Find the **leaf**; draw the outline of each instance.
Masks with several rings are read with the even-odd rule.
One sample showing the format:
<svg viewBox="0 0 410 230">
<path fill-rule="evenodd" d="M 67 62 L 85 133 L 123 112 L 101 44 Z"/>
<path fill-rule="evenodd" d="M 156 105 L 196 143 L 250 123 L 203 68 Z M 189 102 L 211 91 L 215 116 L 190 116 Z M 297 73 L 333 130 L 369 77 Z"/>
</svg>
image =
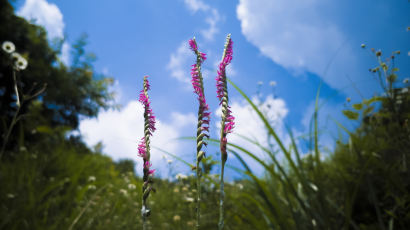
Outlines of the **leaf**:
<svg viewBox="0 0 410 230">
<path fill-rule="evenodd" d="M 348 110 L 344 110 L 342 111 L 343 113 L 348 119 L 353 120 L 357 120 L 359 116 L 360 115 L 356 112 Z"/>
<path fill-rule="evenodd" d="M 382 101 L 383 98 L 381 97 L 374 96 L 376 97 L 371 97 L 373 98 L 363 100 L 363 104 L 366 104 L 368 106 L 372 103 L 379 101 Z"/>
<path fill-rule="evenodd" d="M 366 108 L 363 112 L 364 115 L 366 115 L 372 112 L 373 112 L 374 108 L 374 106 L 370 106 Z"/>
<path fill-rule="evenodd" d="M 357 110 L 361 110 L 363 106 L 361 103 L 356 103 L 358 104 L 353 104 L 352 107 Z"/>
</svg>

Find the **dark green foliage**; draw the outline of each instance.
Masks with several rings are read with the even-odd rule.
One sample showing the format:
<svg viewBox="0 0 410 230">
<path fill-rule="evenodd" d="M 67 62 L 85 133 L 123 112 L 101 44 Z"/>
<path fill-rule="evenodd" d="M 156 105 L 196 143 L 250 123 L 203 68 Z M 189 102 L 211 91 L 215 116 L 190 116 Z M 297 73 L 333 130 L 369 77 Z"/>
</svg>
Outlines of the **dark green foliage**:
<svg viewBox="0 0 410 230">
<path fill-rule="evenodd" d="M 20 89 L 21 99 L 25 99 L 19 114 L 24 115 L 24 125 L 19 123 L 12 133 L 9 148 L 16 142 L 16 130 L 21 129 L 25 130 L 21 134 L 26 142 L 34 142 L 43 137 L 37 135 L 32 132 L 36 127 L 44 125 L 52 127 L 64 126 L 75 130 L 78 126 L 80 117 L 95 117 L 100 109 L 109 107 L 112 96 L 108 91 L 108 86 L 112 84 L 112 79 L 95 73 L 92 64 L 92 55 L 85 53 L 85 37 L 81 38 L 74 46 L 73 66 L 66 66 L 58 59 L 63 41 L 55 41 L 55 48 L 50 47 L 45 30 L 41 27 L 31 24 L 24 19 L 14 15 L 13 8 L 7 0 L 0 0 L 0 43 L 7 41 L 13 42 L 16 47 L 16 51 L 23 55 L 28 61 L 28 68 L 17 73 L 18 85 Z M 1 132 L 7 129 L 16 110 L 14 85 L 12 79 L 12 66 L 8 55 L 1 51 L 0 56 L 0 105 Z M 38 97 L 28 99 L 28 96 L 44 87 L 47 89 Z M 30 110 L 34 101 L 36 100 L 35 111 Z"/>
</svg>

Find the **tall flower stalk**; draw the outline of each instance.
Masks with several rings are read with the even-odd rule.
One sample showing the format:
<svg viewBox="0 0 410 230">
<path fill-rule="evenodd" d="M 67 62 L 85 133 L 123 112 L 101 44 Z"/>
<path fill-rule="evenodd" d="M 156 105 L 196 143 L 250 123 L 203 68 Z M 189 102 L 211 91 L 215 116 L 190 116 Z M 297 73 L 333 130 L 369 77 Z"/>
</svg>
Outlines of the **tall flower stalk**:
<svg viewBox="0 0 410 230">
<path fill-rule="evenodd" d="M 143 229 L 146 230 L 147 228 L 147 218 L 151 212 L 147 204 L 147 200 L 151 191 L 155 191 L 152 185 L 153 181 L 153 175 L 156 169 L 151 169 L 152 165 L 150 161 L 150 138 L 155 130 L 155 117 L 151 108 L 149 99 L 148 94 L 148 90 L 150 90 L 150 85 L 148 80 L 148 76 L 144 76 L 143 89 L 140 93 L 139 97 L 139 101 L 144 105 L 144 136 L 141 140 L 138 146 L 138 154 L 143 160 L 143 176 L 142 199 L 142 207 L 141 211 L 143 222 Z"/>
<path fill-rule="evenodd" d="M 224 50 L 220 64 L 217 72 L 218 74 L 216 78 L 217 96 L 222 106 L 221 126 L 220 137 L 221 164 L 220 192 L 220 217 L 218 226 L 220 230 L 223 229 L 224 225 L 224 168 L 227 158 L 227 134 L 232 132 L 234 125 L 234 118 L 231 114 L 231 111 L 227 101 L 229 101 L 227 88 L 226 69 L 227 65 L 229 65 L 232 59 L 232 53 L 233 55 L 232 47 L 233 43 L 231 39 L 231 35 L 228 33 L 226 40 Z"/>
<path fill-rule="evenodd" d="M 203 139 L 205 137 L 209 138 L 209 128 L 210 116 L 209 107 L 206 101 L 204 93 L 203 79 L 201 71 L 201 65 L 206 59 L 206 54 L 199 51 L 195 38 L 188 41 L 191 49 L 196 55 L 196 63 L 192 65 L 191 74 L 192 77 L 191 82 L 194 88 L 194 92 L 198 97 L 199 107 L 198 112 L 197 135 L 197 150 L 196 165 L 197 187 L 197 205 L 196 210 L 197 214 L 196 229 L 199 229 L 200 225 L 200 213 L 201 191 L 201 178 L 202 170 L 200 166 L 201 161 L 205 155 L 205 153 L 202 149 L 203 145 L 208 145 Z"/>
</svg>

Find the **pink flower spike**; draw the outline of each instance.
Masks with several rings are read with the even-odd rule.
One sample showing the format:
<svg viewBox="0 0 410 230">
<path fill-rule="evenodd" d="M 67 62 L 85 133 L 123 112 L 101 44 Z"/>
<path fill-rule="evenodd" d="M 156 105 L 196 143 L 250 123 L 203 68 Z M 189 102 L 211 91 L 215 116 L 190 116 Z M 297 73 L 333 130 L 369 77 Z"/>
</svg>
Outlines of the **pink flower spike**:
<svg viewBox="0 0 410 230">
<path fill-rule="evenodd" d="M 197 51 L 197 47 L 196 42 L 192 39 L 189 40 L 190 49 L 194 51 Z"/>
<path fill-rule="evenodd" d="M 157 169 L 151 169 L 153 170 L 149 170 L 148 173 L 149 175 L 153 175 L 156 170 Z"/>
</svg>

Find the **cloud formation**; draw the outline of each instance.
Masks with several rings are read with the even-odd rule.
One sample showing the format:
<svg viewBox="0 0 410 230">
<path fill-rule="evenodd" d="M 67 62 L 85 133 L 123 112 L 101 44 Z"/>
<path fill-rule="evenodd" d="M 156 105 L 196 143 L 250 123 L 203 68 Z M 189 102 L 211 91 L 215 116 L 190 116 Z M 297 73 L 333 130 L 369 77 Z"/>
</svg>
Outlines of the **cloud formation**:
<svg viewBox="0 0 410 230">
<path fill-rule="evenodd" d="M 217 9 L 210 6 L 200 0 L 184 0 L 186 7 L 194 13 L 197 13 L 198 11 L 202 11 L 202 13 L 206 14 L 205 21 L 208 25 L 209 27 L 206 29 L 202 29 L 200 32 L 203 37 L 207 40 L 213 40 L 215 35 L 219 32 L 219 30 L 217 26 L 217 24 L 221 19 L 219 12 Z"/>
<path fill-rule="evenodd" d="M 276 143 L 273 139 L 269 140 L 267 130 L 264 124 L 252 107 L 247 102 L 232 100 L 231 107 L 232 114 L 235 118 L 235 126 L 233 130 L 233 133 L 228 135 L 228 142 L 236 144 L 243 147 L 262 159 L 267 159 L 266 154 L 257 146 L 243 139 L 240 135 L 244 136 L 252 140 L 257 142 L 263 146 L 268 147 L 270 143 L 274 145 L 276 150 L 278 150 Z M 252 101 L 256 104 L 268 120 L 282 141 L 288 143 L 287 136 L 284 130 L 284 120 L 288 113 L 288 109 L 284 100 L 282 99 L 275 98 L 271 95 L 269 95 L 262 101 L 256 97 L 253 97 Z M 259 175 L 263 174 L 263 170 L 259 163 L 256 162 L 246 155 L 242 154 L 241 155 L 254 171 Z M 220 117 L 222 113 L 220 108 L 215 112 L 216 116 L 215 121 L 219 130 L 220 126 Z M 219 137 L 219 131 L 216 131 L 215 134 Z M 232 159 L 235 157 L 231 156 L 229 157 Z"/>
<path fill-rule="evenodd" d="M 116 160 L 123 158 L 128 158 L 137 162 L 137 173 L 142 174 L 142 161 L 137 154 L 137 146 L 140 140 L 143 136 L 143 126 L 144 122 L 143 115 L 143 107 L 138 101 L 131 101 L 121 110 L 112 110 L 100 112 L 97 119 L 86 119 L 81 122 L 79 129 L 88 146 L 93 146 L 101 141 L 104 146 L 104 152 Z M 181 130 L 190 126 L 194 127 L 196 123 L 196 117 L 193 113 L 185 114 L 171 112 L 171 122 L 167 123 L 157 119 L 156 129 L 151 140 L 151 145 L 159 147 L 173 154 L 178 154 L 181 150 L 182 146 L 180 142 L 172 139 L 182 136 Z M 151 147 L 151 159 L 153 166 L 161 176 L 166 176 L 167 170 L 167 164 L 162 158 L 163 153 Z"/>
<path fill-rule="evenodd" d="M 167 69 L 171 71 L 171 76 L 175 78 L 179 81 L 185 83 L 187 83 L 187 85 L 190 85 L 190 70 L 189 66 L 192 65 L 188 62 L 191 61 L 195 61 L 194 56 L 191 50 L 189 49 L 187 41 L 183 41 L 177 49 L 176 52 L 172 53 L 170 57 L 170 60 L 167 66 Z"/>
<path fill-rule="evenodd" d="M 47 2 L 46 0 L 26 0 L 22 7 L 17 11 L 17 15 L 25 18 L 28 20 L 35 20 L 36 24 L 43 26 L 47 30 L 49 38 L 63 38 L 64 34 L 63 33 L 65 25 L 63 19 L 63 15 L 60 10 L 55 4 Z"/>
<path fill-rule="evenodd" d="M 327 4 L 325 0 L 292 1 L 284 0 L 241 0 L 237 7 L 237 16 L 241 23 L 242 34 L 254 45 L 259 48 L 260 52 L 271 59 L 278 64 L 299 73 L 306 71 L 314 73 L 324 78 L 325 82 L 335 88 L 339 89 L 349 83 L 344 75 L 357 73 L 357 62 L 352 47 L 347 41 L 347 37 L 336 20 L 332 20 L 329 16 L 329 11 L 324 10 Z"/>
</svg>

